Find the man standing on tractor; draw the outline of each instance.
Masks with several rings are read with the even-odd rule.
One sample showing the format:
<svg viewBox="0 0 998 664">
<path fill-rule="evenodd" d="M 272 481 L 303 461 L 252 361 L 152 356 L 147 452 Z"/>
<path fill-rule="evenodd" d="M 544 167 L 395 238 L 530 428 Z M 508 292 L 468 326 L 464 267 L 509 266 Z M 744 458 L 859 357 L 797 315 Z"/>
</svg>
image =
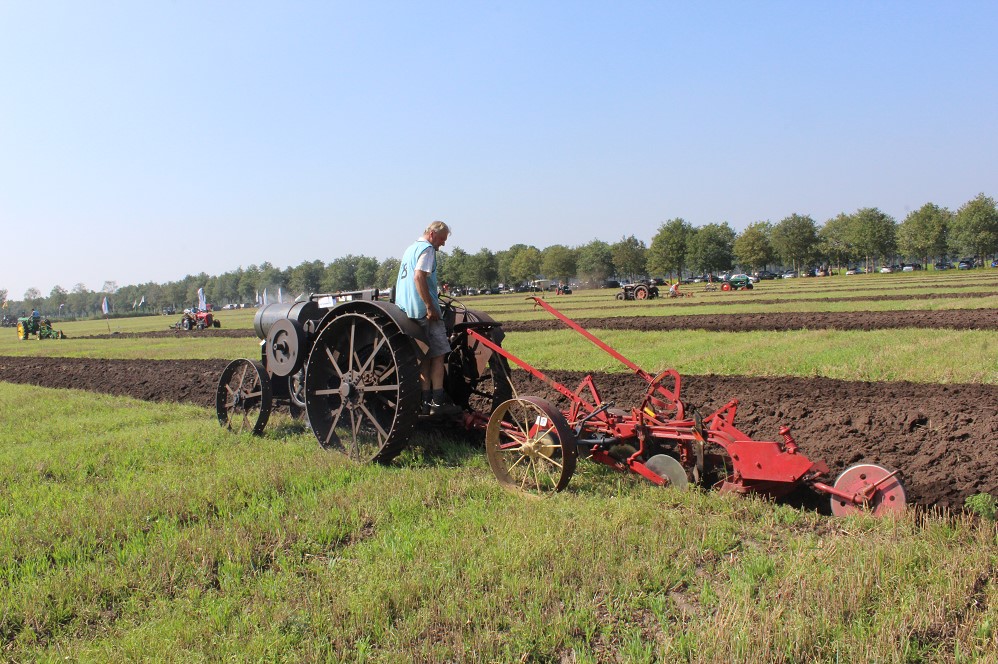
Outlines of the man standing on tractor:
<svg viewBox="0 0 998 664">
<path fill-rule="evenodd" d="M 433 221 L 419 238 L 403 254 L 395 289 L 395 302 L 406 314 L 423 328 L 429 347 L 421 363 L 422 413 L 432 415 L 455 415 L 461 412 L 461 408 L 453 402 L 443 389 L 444 375 L 444 356 L 451 350 L 439 305 L 438 294 L 436 251 L 445 245 L 450 233 L 448 225 L 441 221 Z"/>
</svg>

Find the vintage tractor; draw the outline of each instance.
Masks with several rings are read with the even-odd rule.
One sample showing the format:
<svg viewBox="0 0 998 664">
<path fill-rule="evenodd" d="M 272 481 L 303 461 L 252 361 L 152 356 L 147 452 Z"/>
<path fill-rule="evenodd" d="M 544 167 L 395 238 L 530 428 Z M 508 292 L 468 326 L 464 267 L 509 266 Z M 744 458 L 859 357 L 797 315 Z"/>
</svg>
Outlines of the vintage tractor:
<svg viewBox="0 0 998 664">
<path fill-rule="evenodd" d="M 653 283 L 638 282 L 631 284 L 622 284 L 620 292 L 616 294 L 616 299 L 621 300 L 645 300 L 655 298 L 659 296 L 659 289 L 657 285 Z"/>
<path fill-rule="evenodd" d="M 838 515 L 867 509 L 878 515 L 903 510 L 907 500 L 897 472 L 867 462 L 847 468 L 831 485 L 827 464 L 806 458 L 786 426 L 780 428 L 778 441 L 755 441 L 734 425 L 738 401 L 734 399 L 706 417 L 680 399 L 681 376 L 672 368 L 655 375 L 647 373 L 540 298 L 533 298 L 536 303 L 635 372 L 648 385 L 641 403 L 624 409 L 603 400 L 589 375 L 574 392 L 503 349 L 473 328 L 467 334 L 471 341 L 484 345 L 553 387 L 569 404 L 564 410 L 537 396 L 518 396 L 497 406 L 490 417 L 486 432 L 486 452 L 492 470 L 502 486 L 514 492 L 540 498 L 565 489 L 575 470 L 577 458 L 588 458 L 618 470 L 638 474 L 656 484 L 683 487 L 692 483 L 740 494 L 754 493 L 778 498 L 804 486 L 831 497 L 831 511 Z"/>
<path fill-rule="evenodd" d="M 216 412 L 221 425 L 237 431 L 263 432 L 274 404 L 287 405 L 293 414 L 304 412 L 314 434 L 323 447 L 337 449 L 360 461 L 388 462 L 404 449 L 419 419 L 442 420 L 421 414 L 420 359 L 426 349 L 422 329 L 392 302 L 379 300 L 377 289 L 312 295 L 305 301 L 263 306 L 254 317 L 254 329 L 261 342 L 261 360 L 239 359 L 230 363 L 223 372 L 216 392 Z M 469 337 L 471 329 L 498 349 L 504 336 L 501 327 L 488 315 L 468 309 L 455 299 L 440 297 L 452 349 L 446 362 L 445 391 L 464 411 L 455 418 L 444 418 L 467 428 L 483 429 L 493 409 L 512 395 L 508 366 L 503 356 Z"/>
<path fill-rule="evenodd" d="M 17 319 L 17 330 L 18 338 L 22 340 L 27 340 L 30 336 L 35 335 L 39 340 L 46 339 L 62 339 L 66 338 L 62 331 L 53 329 L 51 322 L 47 317 L 22 317 Z"/>
<path fill-rule="evenodd" d="M 212 312 L 196 309 L 185 309 L 180 320 L 170 328 L 188 331 L 193 329 L 196 330 L 202 330 L 208 328 L 220 328 L 222 323 L 214 318 Z"/>
</svg>

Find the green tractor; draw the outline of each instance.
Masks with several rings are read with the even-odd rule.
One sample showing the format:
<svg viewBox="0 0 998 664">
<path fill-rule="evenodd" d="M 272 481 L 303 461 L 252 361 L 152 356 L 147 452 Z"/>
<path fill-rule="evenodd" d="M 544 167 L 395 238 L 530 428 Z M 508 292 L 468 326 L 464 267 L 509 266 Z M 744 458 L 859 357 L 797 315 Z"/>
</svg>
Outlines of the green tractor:
<svg viewBox="0 0 998 664">
<path fill-rule="evenodd" d="M 49 318 L 23 317 L 17 318 L 17 328 L 18 338 L 22 340 L 27 340 L 31 335 L 36 335 L 39 340 L 44 339 L 62 339 L 66 338 L 62 331 L 53 329 Z"/>
</svg>

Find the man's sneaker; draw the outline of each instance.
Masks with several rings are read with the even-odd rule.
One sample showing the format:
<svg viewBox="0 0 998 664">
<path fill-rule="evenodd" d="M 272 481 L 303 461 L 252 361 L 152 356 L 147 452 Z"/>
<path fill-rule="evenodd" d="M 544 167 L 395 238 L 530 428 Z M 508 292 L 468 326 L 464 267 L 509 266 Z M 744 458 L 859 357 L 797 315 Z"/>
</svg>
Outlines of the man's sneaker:
<svg viewBox="0 0 998 664">
<path fill-rule="evenodd" d="M 429 415 L 456 415 L 462 412 L 462 408 L 448 399 L 440 400 L 431 400 L 429 403 Z"/>
<path fill-rule="evenodd" d="M 423 400 L 421 406 L 421 415 L 426 416 L 430 415 L 431 409 L 431 402 L 428 400 Z"/>
</svg>

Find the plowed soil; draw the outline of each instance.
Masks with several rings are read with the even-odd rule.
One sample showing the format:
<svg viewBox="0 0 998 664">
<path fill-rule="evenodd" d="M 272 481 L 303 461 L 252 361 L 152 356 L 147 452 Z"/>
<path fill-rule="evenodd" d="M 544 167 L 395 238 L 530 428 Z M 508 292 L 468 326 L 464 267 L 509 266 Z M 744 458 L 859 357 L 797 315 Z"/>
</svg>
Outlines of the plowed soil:
<svg viewBox="0 0 998 664">
<path fill-rule="evenodd" d="M 731 376 L 684 376 L 681 398 L 707 415 L 732 399 L 740 400 L 735 425 L 756 440 L 777 440 L 780 425 L 790 425 L 803 453 L 814 459 L 824 459 L 835 473 L 860 460 L 901 469 L 910 501 L 925 506 L 961 507 L 966 496 L 982 492 L 998 493 L 998 458 L 995 443 L 998 438 L 998 386 L 850 382 L 825 379 L 778 378 L 772 379 Z M 213 409 L 216 383 L 227 361 L 138 361 L 27 357 L 0 357 L 0 380 L 58 388 L 76 388 L 154 401 L 187 402 Z M 593 374 L 593 378 L 603 397 L 623 407 L 639 405 L 646 389 L 643 381 L 630 374 Z M 514 384 L 520 394 L 535 394 L 559 401 L 556 393 L 524 372 L 514 370 Z M 548 375 L 574 390 L 582 377 L 582 373 L 547 371 Z"/>
<path fill-rule="evenodd" d="M 942 311 L 866 311 L 842 312 L 706 314 L 661 316 L 636 316 L 609 318 L 579 318 L 574 320 L 587 329 L 612 329 L 648 331 L 695 330 L 722 331 L 781 331 L 803 329 L 868 330 L 913 328 L 975 330 L 998 330 L 998 309 L 957 309 Z M 83 338 L 135 338 L 212 337 L 243 338 L 256 336 L 251 329 L 220 329 L 212 328 L 199 331 L 156 331 L 139 334 L 121 334 L 97 335 Z M 520 321 L 505 321 L 502 328 L 508 332 L 521 332 L 566 329 L 563 322 L 551 318 L 542 320 Z"/>
</svg>

